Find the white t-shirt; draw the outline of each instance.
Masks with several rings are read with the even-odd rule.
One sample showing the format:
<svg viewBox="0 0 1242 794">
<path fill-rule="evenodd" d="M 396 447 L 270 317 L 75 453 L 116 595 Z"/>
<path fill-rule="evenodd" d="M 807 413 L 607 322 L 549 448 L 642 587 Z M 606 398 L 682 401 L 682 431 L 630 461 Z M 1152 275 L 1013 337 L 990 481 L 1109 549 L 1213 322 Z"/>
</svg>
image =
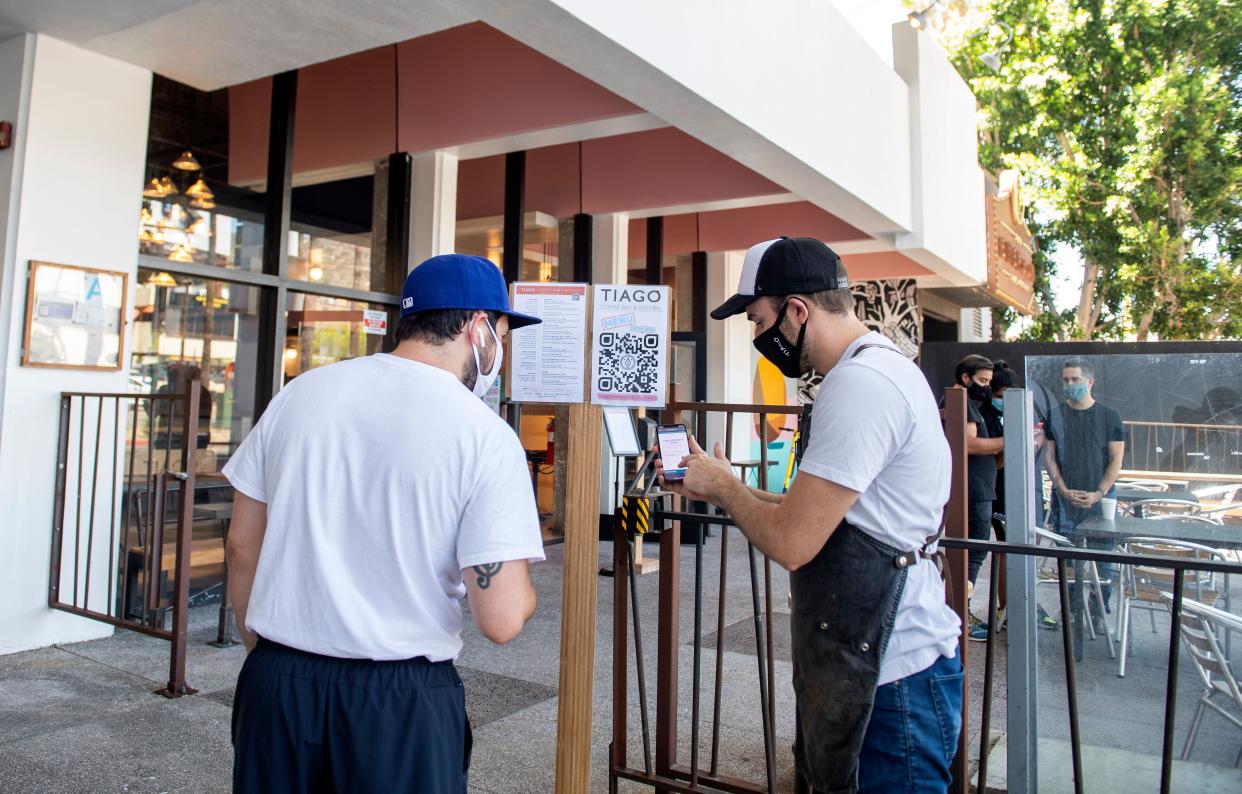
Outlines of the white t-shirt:
<svg viewBox="0 0 1242 794">
<path fill-rule="evenodd" d="M 424 656 L 434 661 L 456 658 L 462 647 L 460 601 L 466 593 L 461 570 L 490 562 L 545 559 L 526 457 L 515 432 L 447 371 L 391 355 L 380 354 L 325 366 L 303 374 L 283 388 L 222 471 L 238 491 L 267 504 L 267 525 L 246 617 L 246 628 L 274 642 L 333 657 L 391 660 Z"/>
<path fill-rule="evenodd" d="M 919 548 L 938 530 L 949 494 L 950 453 L 933 396 L 921 371 L 900 353 L 871 347 L 854 356 L 855 349 L 866 343 L 894 348 L 890 340 L 872 331 L 848 346 L 840 362 L 825 376 L 814 404 L 810 442 L 799 467 L 801 471 L 836 483 L 861 494 L 845 517 L 852 525 L 900 551 Z M 924 670 L 940 656 L 955 657 L 961 621 L 945 603 L 944 584 L 933 562 L 923 560 L 909 569 L 890 640 L 882 661 L 879 684 L 885 684 Z"/>
</svg>

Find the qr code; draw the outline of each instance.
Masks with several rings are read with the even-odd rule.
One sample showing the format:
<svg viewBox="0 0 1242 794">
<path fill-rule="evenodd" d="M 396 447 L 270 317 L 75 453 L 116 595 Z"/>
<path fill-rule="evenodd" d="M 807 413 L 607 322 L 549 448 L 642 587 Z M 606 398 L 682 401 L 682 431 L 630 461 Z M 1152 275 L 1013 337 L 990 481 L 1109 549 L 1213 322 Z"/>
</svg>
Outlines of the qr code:
<svg viewBox="0 0 1242 794">
<path fill-rule="evenodd" d="M 653 393 L 657 391 L 659 334 L 613 333 L 602 333 L 599 338 L 599 375 L 597 383 L 597 390 L 604 393 L 635 394 Z"/>
</svg>

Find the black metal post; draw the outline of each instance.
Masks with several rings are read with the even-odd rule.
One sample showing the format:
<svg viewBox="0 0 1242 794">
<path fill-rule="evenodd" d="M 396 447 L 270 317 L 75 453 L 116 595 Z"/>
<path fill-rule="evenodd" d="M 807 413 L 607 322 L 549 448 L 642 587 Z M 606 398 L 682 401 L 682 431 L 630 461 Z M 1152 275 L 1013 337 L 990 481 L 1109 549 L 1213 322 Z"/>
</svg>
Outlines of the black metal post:
<svg viewBox="0 0 1242 794">
<path fill-rule="evenodd" d="M 573 216 L 573 268 L 572 277 L 574 282 L 583 283 L 592 283 L 593 220 L 591 215 L 583 213 L 578 213 Z"/>
<path fill-rule="evenodd" d="M 663 216 L 655 216 L 647 219 L 646 262 L 646 282 L 650 285 L 660 285 L 663 280 Z"/>
<path fill-rule="evenodd" d="M 506 153 L 505 167 L 503 234 L 503 271 L 506 282 L 511 283 L 520 279 L 520 270 L 523 250 L 525 169 L 526 155 L 525 151 Z"/>
<path fill-rule="evenodd" d="M 994 671 L 994 657 L 997 634 L 997 598 L 1001 556 L 993 553 L 990 557 L 991 562 L 989 588 L 988 620 L 989 632 L 986 648 L 983 697 L 981 716 L 981 737 L 978 767 L 978 792 L 987 792 L 987 780 L 988 756 Z"/>
<path fill-rule="evenodd" d="M 764 613 L 761 607 L 759 592 L 759 575 L 756 551 L 753 545 L 748 541 L 748 548 L 756 644 L 760 689 L 760 704 L 765 753 L 766 775 L 768 790 L 775 792 L 775 770 L 773 728 L 770 719 L 769 700 L 773 694 L 769 691 L 766 667 L 767 655 L 764 625 Z"/>
<path fill-rule="evenodd" d="M 1171 789 L 1175 719 L 1175 712 L 1177 700 L 1177 682 L 1180 653 L 1180 628 L 1182 613 L 1185 569 L 1178 568 L 1174 572 L 1174 587 L 1171 617 L 1171 632 L 1170 639 L 1162 754 L 1161 787 L 1161 794 L 1168 794 Z"/>
<path fill-rule="evenodd" d="M 692 686 L 692 713 L 690 758 L 691 772 L 691 785 L 697 785 L 699 781 L 699 754 L 701 675 L 702 637 L 702 592 L 703 548 L 704 528 L 702 524 L 695 534 L 695 571 L 694 594 L 694 632 Z"/>
<path fill-rule="evenodd" d="M 287 270 L 288 242 L 290 226 L 294 130 L 298 76 L 297 71 L 287 71 L 274 76 L 272 86 L 262 255 L 263 273 L 270 275 L 283 275 Z M 277 289 L 260 289 L 258 329 L 259 345 L 256 358 L 255 420 L 259 418 L 274 395 L 277 371 L 282 364 L 277 355 L 277 346 L 283 346 L 283 340 L 276 339 L 280 319 L 278 315 L 286 309 L 280 303 Z"/>
<path fill-rule="evenodd" d="M 399 294 L 406 275 L 411 268 L 409 257 L 411 239 L 412 195 L 412 157 L 406 152 L 394 152 L 388 156 L 387 170 L 385 245 L 385 272 L 389 292 Z"/>
<path fill-rule="evenodd" d="M 1062 617 L 1062 630 L 1071 741 L 1072 767 L 1075 794 L 1082 794 L 1083 788 L 1080 735 L 1078 717 L 1075 665 L 1070 627 L 1067 618 L 1069 614 L 1069 598 L 1065 559 L 1059 557 L 1057 562 L 1059 591 Z"/>
<path fill-rule="evenodd" d="M 635 566 L 635 549 L 631 542 L 627 540 L 628 548 L 627 563 L 634 624 L 635 651 L 636 657 L 636 670 L 638 681 L 641 727 L 644 755 L 644 767 L 647 774 L 652 774 L 653 770 L 651 738 L 648 715 L 648 703 L 646 691 L 645 667 L 642 642 L 641 621 L 637 588 L 637 582 Z"/>
<path fill-rule="evenodd" d="M 692 330 L 699 332 L 707 332 L 708 323 L 707 288 L 707 253 L 703 251 L 694 251 L 691 256 L 692 290 L 692 299 L 691 314 Z"/>
</svg>

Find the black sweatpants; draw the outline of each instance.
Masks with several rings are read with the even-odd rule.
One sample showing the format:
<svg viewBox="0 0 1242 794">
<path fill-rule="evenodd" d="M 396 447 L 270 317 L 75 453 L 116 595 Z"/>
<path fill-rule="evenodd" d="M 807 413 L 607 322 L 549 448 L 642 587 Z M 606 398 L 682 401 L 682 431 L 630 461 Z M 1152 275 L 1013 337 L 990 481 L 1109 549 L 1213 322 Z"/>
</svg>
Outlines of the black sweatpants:
<svg viewBox="0 0 1242 794">
<path fill-rule="evenodd" d="M 986 541 L 990 539 L 992 526 L 992 500 L 971 502 L 968 505 L 968 534 L 970 539 Z M 968 555 L 968 577 L 971 585 L 975 584 L 980 569 L 987 555 L 986 551 L 969 550 Z"/>
<path fill-rule="evenodd" d="M 472 737 L 464 706 L 464 688 L 451 661 L 432 663 L 423 658 L 400 661 L 376 661 L 335 658 L 311 654 L 261 639 L 246 659 L 238 679 L 233 707 L 234 792 L 414 792 L 430 794 L 465 794 Z"/>
</svg>

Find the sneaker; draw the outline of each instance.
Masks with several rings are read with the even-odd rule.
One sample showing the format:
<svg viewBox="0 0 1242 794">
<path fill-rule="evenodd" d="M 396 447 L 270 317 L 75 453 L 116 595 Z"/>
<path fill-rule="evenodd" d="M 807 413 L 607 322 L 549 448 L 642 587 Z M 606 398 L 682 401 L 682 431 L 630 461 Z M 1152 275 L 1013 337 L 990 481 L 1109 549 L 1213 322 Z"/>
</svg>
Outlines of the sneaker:
<svg viewBox="0 0 1242 794">
<path fill-rule="evenodd" d="M 968 637 L 971 641 L 982 642 L 986 642 L 989 638 L 990 633 L 988 624 L 972 614 L 969 617 L 970 627 Z"/>
<path fill-rule="evenodd" d="M 1037 605 L 1037 625 L 1042 629 L 1051 630 L 1055 630 L 1060 627 L 1058 620 L 1047 613 L 1041 605 Z"/>
</svg>

